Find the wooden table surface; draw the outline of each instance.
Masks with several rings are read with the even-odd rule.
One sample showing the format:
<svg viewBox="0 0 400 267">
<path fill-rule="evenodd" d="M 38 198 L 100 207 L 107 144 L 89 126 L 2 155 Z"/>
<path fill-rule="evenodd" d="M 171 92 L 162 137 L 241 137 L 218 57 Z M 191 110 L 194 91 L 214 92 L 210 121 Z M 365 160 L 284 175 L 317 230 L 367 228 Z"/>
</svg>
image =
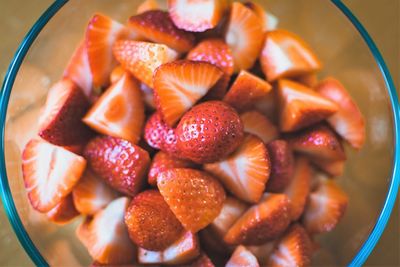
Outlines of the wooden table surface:
<svg viewBox="0 0 400 267">
<path fill-rule="evenodd" d="M 400 65 L 400 0 L 343 0 L 345 2 L 367 29 L 381 51 L 393 77 L 396 86 L 399 93 Z M 0 47 L 0 76 L 2 80 L 11 59 L 18 45 L 26 33 L 44 10 L 52 1 L 48 0 L 0 0 L 0 34 L 1 38 Z M 400 233 L 399 210 L 399 197 L 393 214 L 392 215 L 389 224 L 377 246 L 365 265 L 367 266 L 400 266 Z M 0 208 L 0 266 L 33 266 L 33 264 L 25 253 L 14 234 L 2 208 Z"/>
</svg>

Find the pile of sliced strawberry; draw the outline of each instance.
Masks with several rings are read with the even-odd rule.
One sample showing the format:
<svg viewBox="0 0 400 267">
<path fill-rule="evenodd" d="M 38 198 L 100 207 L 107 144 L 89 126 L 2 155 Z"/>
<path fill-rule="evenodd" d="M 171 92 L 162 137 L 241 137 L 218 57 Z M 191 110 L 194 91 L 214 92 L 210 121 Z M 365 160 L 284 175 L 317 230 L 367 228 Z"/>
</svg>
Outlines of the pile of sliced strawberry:
<svg viewBox="0 0 400 267">
<path fill-rule="evenodd" d="M 321 63 L 309 45 L 297 35 L 286 30 L 276 29 L 277 19 L 255 2 L 242 3 L 225 0 L 169 0 L 166 11 L 154 0 L 145 0 L 124 25 L 102 14 L 95 14 L 88 23 L 84 36 L 72 56 L 61 79 L 51 87 L 40 118 L 38 134 L 26 145 L 22 155 L 22 171 L 28 197 L 33 208 L 55 223 L 64 224 L 80 216 L 85 216 L 76 233 L 97 266 L 177 265 L 184 266 L 305 266 L 310 264 L 313 251 L 311 237 L 334 229 L 344 215 L 349 198 L 332 177 L 343 175 L 346 158 L 344 141 L 359 150 L 366 141 L 364 117 L 345 86 L 332 77 L 318 81 Z"/>
</svg>

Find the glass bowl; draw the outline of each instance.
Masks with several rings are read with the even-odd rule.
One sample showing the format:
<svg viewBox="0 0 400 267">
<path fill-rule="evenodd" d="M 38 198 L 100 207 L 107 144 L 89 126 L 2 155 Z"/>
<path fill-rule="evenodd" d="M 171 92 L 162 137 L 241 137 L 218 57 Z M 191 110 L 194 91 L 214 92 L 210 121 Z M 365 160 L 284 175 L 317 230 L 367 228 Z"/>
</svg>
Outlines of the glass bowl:
<svg viewBox="0 0 400 267">
<path fill-rule="evenodd" d="M 325 65 L 319 76 L 333 75 L 344 83 L 366 117 L 367 140 L 363 149 L 359 153 L 347 148 L 348 160 L 344 174 L 338 180 L 350 197 L 348 210 L 343 220 L 334 231 L 319 238 L 322 248 L 315 257 L 314 265 L 348 265 L 359 266 L 366 260 L 383 232 L 395 202 L 400 180 L 400 119 L 398 98 L 388 70 L 377 48 L 364 28 L 341 1 L 297 0 L 269 0 L 260 2 L 268 10 L 279 18 L 279 27 L 286 28 L 297 33 L 310 43 Z M 94 12 L 102 12 L 122 22 L 135 12 L 137 5 L 142 1 L 128 0 L 111 1 L 107 0 L 95 0 L 73 1 L 61 0 L 54 2 L 35 24 L 24 39 L 11 63 L 0 94 L 0 149 L 1 193 L 6 212 L 19 240 L 36 265 L 73 266 L 88 265 L 91 261 L 85 249 L 75 237 L 74 232 L 79 220 L 62 227 L 47 222 L 45 218 L 31 208 L 27 200 L 20 168 L 21 164 L 21 151 L 26 142 L 36 134 L 36 123 L 40 109 L 50 85 L 60 78 L 69 57 L 82 37 L 86 23 Z"/>
</svg>

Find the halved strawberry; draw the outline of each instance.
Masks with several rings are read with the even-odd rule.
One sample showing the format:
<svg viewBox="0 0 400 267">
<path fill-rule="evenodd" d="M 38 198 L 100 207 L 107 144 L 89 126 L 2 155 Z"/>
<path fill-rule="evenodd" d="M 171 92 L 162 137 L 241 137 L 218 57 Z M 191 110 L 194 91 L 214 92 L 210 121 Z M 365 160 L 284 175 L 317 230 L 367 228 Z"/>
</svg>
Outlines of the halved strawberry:
<svg viewBox="0 0 400 267">
<path fill-rule="evenodd" d="M 154 92 L 157 105 L 157 109 L 162 115 L 164 120 L 168 125 L 173 126 L 187 110 L 188 110 L 201 98 L 205 95 L 208 91 L 221 77 L 223 73 L 218 67 L 206 62 L 198 62 L 187 60 L 181 60 L 161 65 L 156 71 L 154 75 Z"/>
<path fill-rule="evenodd" d="M 267 266 L 277 267 L 288 266 L 307 266 L 310 264 L 312 253 L 312 245 L 311 240 L 309 236 L 302 226 L 298 224 L 293 224 L 289 229 L 282 238 L 281 238 L 270 257 Z"/>
<path fill-rule="evenodd" d="M 276 241 L 277 240 L 275 240 L 256 246 L 247 246 L 247 249 L 256 257 L 258 261 L 261 266 L 267 266 L 268 261 L 271 253 L 273 252 Z"/>
<path fill-rule="evenodd" d="M 322 159 L 314 158 L 313 157 L 312 162 L 316 167 L 329 175 L 333 176 L 334 177 L 340 176 L 343 174 L 346 160 L 328 160 Z"/>
<path fill-rule="evenodd" d="M 306 74 L 300 75 L 292 78 L 293 80 L 306 86 L 310 88 L 314 88 L 318 83 L 318 78 L 316 74 L 314 73 L 308 73 Z"/>
<path fill-rule="evenodd" d="M 187 158 L 198 164 L 214 162 L 224 158 L 234 151 L 239 147 L 243 139 L 243 126 L 239 116 L 233 108 L 221 101 L 208 101 L 197 105 L 184 114 L 176 128 L 177 146 L 180 157 Z"/>
<path fill-rule="evenodd" d="M 161 8 L 156 0 L 145 0 L 138 6 L 136 14 L 140 14 L 143 13 L 147 11 L 154 10 L 158 10 Z"/>
<path fill-rule="evenodd" d="M 133 16 L 129 18 L 129 27 L 131 28 L 140 35 L 152 42 L 164 44 L 173 49 L 181 53 L 184 53 L 190 50 L 194 45 L 195 39 L 193 34 L 182 30 L 177 28 L 172 21 L 169 16 L 168 12 L 163 11 L 159 10 L 152 10 Z"/>
<path fill-rule="evenodd" d="M 266 191 L 271 192 L 282 192 L 284 189 L 290 182 L 292 178 L 294 165 L 294 160 L 292 151 L 288 143 L 284 140 L 275 140 L 267 144 L 267 150 L 268 148 L 271 164 L 271 174 L 266 186 Z"/>
<path fill-rule="evenodd" d="M 275 29 L 276 29 L 278 23 L 278 19 L 270 13 L 265 10 L 264 7 L 257 3 L 252 1 L 248 1 L 250 2 L 245 2 L 245 6 L 249 8 L 254 11 L 257 16 L 261 19 L 263 27 L 263 32 L 271 31 Z"/>
<path fill-rule="evenodd" d="M 129 28 L 106 16 L 101 14 L 95 14 L 89 21 L 86 31 L 85 39 L 89 63 L 93 79 L 93 83 L 95 87 L 100 87 L 108 85 L 109 81 L 109 76 L 114 65 L 114 60 L 112 54 L 112 47 L 116 40 L 120 39 L 133 38 L 138 37 Z"/>
<path fill-rule="evenodd" d="M 222 17 L 224 13 L 227 6 L 228 0 L 202 0 L 198 1 L 184 0 L 168 0 L 168 8 L 171 18 L 176 26 L 181 29 L 192 32 L 203 32 L 216 26 Z"/>
<path fill-rule="evenodd" d="M 96 174 L 107 182 L 113 188 L 123 193 L 134 196 L 136 194 L 140 191 L 145 183 L 145 178 L 150 161 L 148 152 L 126 140 L 109 136 L 100 136 L 91 140 L 85 148 L 84 154 L 91 168 Z"/>
<path fill-rule="evenodd" d="M 364 117 L 356 104 L 344 87 L 339 81 L 333 78 L 326 78 L 317 85 L 316 90 L 318 93 L 336 103 L 340 107 L 337 113 L 327 119 L 328 123 L 332 126 L 334 130 L 355 148 L 360 149 L 365 142 L 366 134 Z"/>
<path fill-rule="evenodd" d="M 72 193 L 74 204 L 77 210 L 82 214 L 88 215 L 92 215 L 99 211 L 106 206 L 113 200 L 119 196 L 119 194 L 108 186 L 102 179 L 96 177 L 92 171 L 88 170 L 87 169 L 73 190 Z"/>
<path fill-rule="evenodd" d="M 287 140 L 290 144 L 294 151 L 305 154 L 306 155 L 313 159 L 335 160 L 345 160 L 346 156 L 342 145 L 337 135 L 327 126 L 323 124 L 319 124 L 312 127 L 307 128 L 301 131 L 291 134 L 287 136 Z"/>
<path fill-rule="evenodd" d="M 229 229 L 243 213 L 244 213 L 248 206 L 244 203 L 236 199 L 231 197 L 227 197 L 218 216 L 212 222 L 209 227 L 222 238 L 226 233 Z"/>
<path fill-rule="evenodd" d="M 131 78 L 129 74 L 125 73 L 116 83 L 106 90 L 88 112 L 83 119 L 84 122 L 99 133 L 124 139 L 136 144 L 140 138 L 145 118 L 144 109 L 144 104 L 138 82 Z"/>
<path fill-rule="evenodd" d="M 195 233 L 209 224 L 217 217 L 221 210 L 225 199 L 225 192 L 223 187 L 217 180 L 207 173 L 199 170 L 179 168 L 181 169 L 169 169 L 159 174 L 157 180 L 157 185 L 162 195 L 167 203 L 178 219 L 187 230 Z"/>
<path fill-rule="evenodd" d="M 142 83 L 140 85 L 140 89 L 141 89 L 144 101 L 146 105 L 146 110 L 149 111 L 153 111 L 156 109 L 156 105 L 155 103 L 153 89 L 147 86 L 146 84 Z"/>
<path fill-rule="evenodd" d="M 51 221 L 58 224 L 64 224 L 69 222 L 73 219 L 79 215 L 79 213 L 76 209 L 74 205 L 73 199 L 71 194 L 70 194 L 64 198 L 52 209 L 50 211 L 46 213 L 47 218 Z"/>
<path fill-rule="evenodd" d="M 112 49 L 116 60 L 127 70 L 138 79 L 153 89 L 153 72 L 162 64 L 175 60 L 178 56 L 177 52 L 171 49 L 166 45 L 147 42 L 127 40 L 119 40 L 121 41 L 116 41 Z"/>
<path fill-rule="evenodd" d="M 197 235 L 187 231 L 180 238 L 167 248 L 162 251 L 152 251 L 144 249 L 139 247 L 138 254 L 138 259 L 139 263 L 144 264 L 162 264 L 169 265 L 188 264 L 192 260 L 199 256 L 200 252 L 200 246 L 199 241 Z"/>
<path fill-rule="evenodd" d="M 284 193 L 289 197 L 291 206 L 290 211 L 290 216 L 292 221 L 297 221 L 300 217 L 303 212 L 307 199 L 309 195 L 311 184 L 312 170 L 309 162 L 306 158 L 302 157 L 297 157 L 294 170 L 294 173 L 290 183 L 286 189 L 285 189 Z"/>
<path fill-rule="evenodd" d="M 192 262 L 190 263 L 189 267 L 215 267 L 214 263 L 211 260 L 205 253 L 201 253 L 201 255 L 196 259 Z"/>
<path fill-rule="evenodd" d="M 191 162 L 187 160 L 181 159 L 176 158 L 162 151 L 158 151 L 155 155 L 152 160 L 148 174 L 148 183 L 153 186 L 157 186 L 157 180 L 158 174 L 159 174 L 166 170 L 176 168 L 190 168 L 195 167 L 194 163 Z"/>
<path fill-rule="evenodd" d="M 285 132 L 294 131 L 306 127 L 323 120 L 338 111 L 338 106 L 333 102 L 325 98 L 311 89 L 293 81 L 285 80 L 278 80 L 277 97 L 279 104 L 279 117 L 280 129 Z"/>
<path fill-rule="evenodd" d="M 56 145 L 65 146 L 81 144 L 87 141 L 93 133 L 81 120 L 82 118 L 89 108 L 89 104 L 88 100 L 81 90 L 71 81 L 67 79 L 63 79 L 52 86 L 49 91 L 45 105 L 39 118 L 39 136 L 47 141 Z"/>
<path fill-rule="evenodd" d="M 278 237 L 286 230 L 290 222 L 290 200 L 285 194 L 278 194 L 266 193 L 259 203 L 249 208 L 229 229 L 224 238 L 224 241 L 228 244 L 239 245 L 237 244 L 250 245 L 261 245 Z"/>
<path fill-rule="evenodd" d="M 260 60 L 263 71 L 266 76 L 268 81 L 274 81 L 278 79 L 292 77 L 309 73 L 314 72 L 322 68 L 321 63 L 309 46 L 298 36 L 286 30 L 279 29 L 267 32 L 263 48 L 260 56 Z"/>
<path fill-rule="evenodd" d="M 259 98 L 266 96 L 268 92 L 273 88 L 269 83 L 258 77 L 242 69 L 237 77 L 234 82 L 225 96 L 223 100 L 224 101 L 229 104 L 240 112 L 252 108 Z"/>
<path fill-rule="evenodd" d="M 252 135 L 248 135 L 236 151 L 225 159 L 221 161 L 204 165 L 204 169 L 217 176 L 231 193 L 240 199 L 252 203 L 258 202 L 265 188 L 265 185 L 269 178 L 271 167 L 268 152 L 262 140 L 257 137 Z"/>
<path fill-rule="evenodd" d="M 225 41 L 230 47 L 233 53 L 234 63 L 234 67 L 235 73 L 242 69 L 245 70 L 251 68 L 254 64 L 262 48 L 264 36 L 262 21 L 253 11 L 239 2 L 234 2 L 231 7 L 231 11 L 228 24 L 228 27 L 225 34 Z"/>
<path fill-rule="evenodd" d="M 125 219 L 125 223 L 127 226 L 130 238 L 140 247 L 148 250 L 157 251 L 164 250 L 179 239 L 183 231 L 183 227 L 169 207 L 160 193 L 156 190 L 146 190 L 134 197 L 126 212 Z"/>
<path fill-rule="evenodd" d="M 89 63 L 86 45 L 85 41 L 82 41 L 76 49 L 73 54 L 71 58 L 64 71 L 63 75 L 64 79 L 66 77 L 71 80 L 80 87 L 86 96 L 90 97 L 93 85 L 93 79 Z"/>
<path fill-rule="evenodd" d="M 233 73 L 233 58 L 232 53 L 229 47 L 222 39 L 213 38 L 211 39 L 206 39 L 197 44 L 187 55 L 187 59 L 195 61 L 204 61 L 213 64 L 221 69 L 225 73 L 222 77 L 210 90 L 204 98 L 207 99 L 222 99 L 226 92 L 226 90 L 229 84 L 230 77 Z"/>
<path fill-rule="evenodd" d="M 97 213 L 91 218 L 87 218 L 77 229 L 76 233 L 79 239 L 87 249 L 90 255 L 93 259 L 101 264 L 111 264 L 115 265 L 122 264 L 128 264 L 134 261 L 136 257 L 136 248 L 130 239 L 124 222 L 124 216 L 130 200 L 126 197 L 122 197 L 113 201 L 103 210 Z"/>
<path fill-rule="evenodd" d="M 269 120 L 271 120 L 272 123 L 277 124 L 279 123 L 278 114 L 278 110 L 277 95 L 277 91 L 275 87 L 273 90 L 272 90 L 263 97 L 258 100 L 254 105 L 256 110 L 260 111 L 263 115 L 267 116 Z"/>
<path fill-rule="evenodd" d="M 110 80 L 111 84 L 113 84 L 119 81 L 121 77 L 123 77 L 126 72 L 126 70 L 120 65 L 118 65 L 112 69 L 110 76 Z"/>
<path fill-rule="evenodd" d="M 250 267 L 258 267 L 260 266 L 258 262 L 256 257 L 248 250 L 244 247 L 245 246 L 239 245 L 235 250 L 228 262 L 227 262 L 225 266 L 228 267 L 245 267 L 243 266 Z"/>
<path fill-rule="evenodd" d="M 302 222 L 307 231 L 312 234 L 316 234 L 330 231 L 334 229 L 345 213 L 348 203 L 348 196 L 333 180 L 321 178 L 316 189 L 311 193 L 304 212 Z"/>
<path fill-rule="evenodd" d="M 243 123 L 244 128 L 244 132 L 256 135 L 266 144 L 275 139 L 279 137 L 279 132 L 276 126 L 271 123 L 269 119 L 258 111 L 253 110 L 243 113 L 240 117 Z"/>
<path fill-rule="evenodd" d="M 32 139 L 26 145 L 22 154 L 22 172 L 26 189 L 28 194 L 28 197 L 33 208 L 41 212 L 47 212 L 54 208 L 65 197 L 70 193 L 75 185 L 79 180 L 86 167 L 86 160 L 82 157 L 75 154 L 61 147 L 56 146 L 39 139 Z"/>
</svg>

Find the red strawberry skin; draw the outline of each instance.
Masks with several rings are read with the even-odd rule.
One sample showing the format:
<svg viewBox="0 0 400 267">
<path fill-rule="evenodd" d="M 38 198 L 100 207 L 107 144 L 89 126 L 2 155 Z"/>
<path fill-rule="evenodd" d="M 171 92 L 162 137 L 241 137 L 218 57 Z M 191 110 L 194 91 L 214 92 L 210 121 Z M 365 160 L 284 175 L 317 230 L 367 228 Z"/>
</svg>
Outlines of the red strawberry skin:
<svg viewBox="0 0 400 267">
<path fill-rule="evenodd" d="M 192 48 L 194 44 L 195 39 L 193 34 L 182 30 L 177 28 L 169 17 L 168 12 L 163 11 L 159 10 L 150 10 L 138 15 L 134 16 L 129 19 L 129 25 L 134 31 L 143 36 L 151 41 L 158 43 L 162 43 L 166 45 L 179 52 L 186 52 Z"/>
<path fill-rule="evenodd" d="M 266 191 L 271 192 L 282 192 L 286 186 L 290 183 L 293 172 L 294 164 L 294 160 L 292 151 L 288 143 L 284 140 L 275 140 L 267 144 L 267 149 L 268 149 L 271 161 L 271 173 L 270 177 L 266 186 Z"/>
<path fill-rule="evenodd" d="M 108 136 L 103 136 L 92 139 L 85 148 L 84 154 L 92 169 L 98 176 L 102 178 L 113 188 L 121 192 L 132 196 L 138 193 L 144 184 L 145 180 L 145 176 L 150 162 L 148 152 L 133 144 L 125 140 Z"/>
<path fill-rule="evenodd" d="M 148 175 L 148 183 L 153 186 L 157 186 L 157 180 L 158 174 L 166 170 L 174 168 L 191 168 L 195 165 L 191 162 L 183 159 L 179 159 L 172 156 L 162 151 L 159 151 L 154 157 L 152 161 Z"/>
<path fill-rule="evenodd" d="M 176 134 L 178 138 L 177 143 L 177 147 L 179 152 L 183 157 L 191 160 L 196 163 L 207 163 L 214 162 L 223 158 L 235 150 L 241 143 L 244 137 L 243 130 L 243 125 L 239 116 L 235 110 L 228 105 L 220 101 L 208 101 L 196 106 L 186 113 L 181 119 L 176 129 Z"/>
<path fill-rule="evenodd" d="M 129 206 L 125 215 L 125 223 L 127 226 L 130 238 L 139 246 L 148 250 L 157 251 L 165 249 L 179 238 L 183 231 L 183 227 L 170 209 L 168 205 L 164 200 L 160 193 L 156 190 L 147 190 L 134 197 Z"/>
<path fill-rule="evenodd" d="M 50 143 L 61 146 L 66 146 L 80 144 L 85 142 L 94 134 L 81 120 L 89 108 L 89 101 L 81 90 L 74 83 L 67 79 L 64 79 L 54 85 L 50 90 L 44 111 L 39 120 L 39 136 Z M 58 97 L 64 98 L 63 100 L 53 99 Z"/>
</svg>

